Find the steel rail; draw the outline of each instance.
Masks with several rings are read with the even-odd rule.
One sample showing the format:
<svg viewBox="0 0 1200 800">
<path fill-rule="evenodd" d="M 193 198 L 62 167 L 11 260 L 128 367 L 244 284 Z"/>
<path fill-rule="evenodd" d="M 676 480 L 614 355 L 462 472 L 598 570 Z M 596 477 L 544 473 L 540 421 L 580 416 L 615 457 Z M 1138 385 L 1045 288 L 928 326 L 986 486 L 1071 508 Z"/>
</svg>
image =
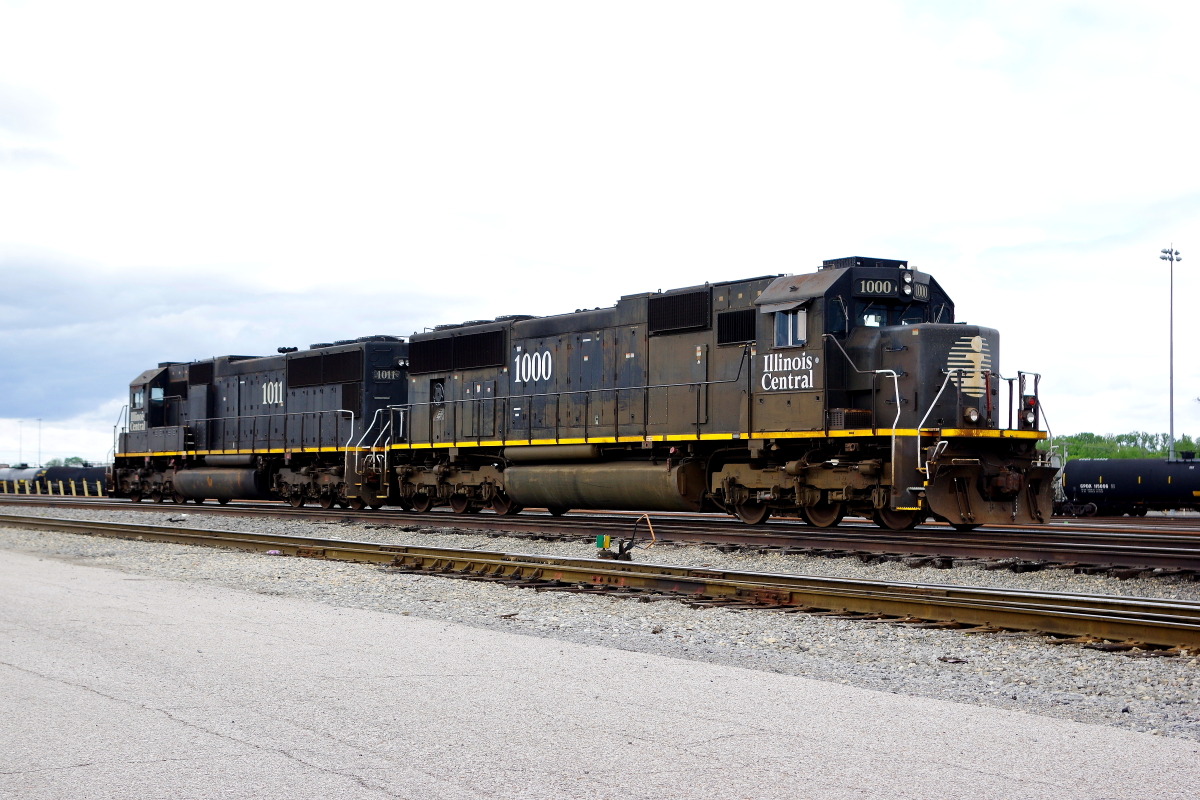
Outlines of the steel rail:
<svg viewBox="0 0 1200 800">
<path fill-rule="evenodd" d="M 823 529 L 788 523 L 751 527 L 720 518 L 663 516 L 653 518 L 663 541 L 701 543 L 739 548 L 779 549 L 801 554 L 855 556 L 864 559 L 936 558 L 935 566 L 950 567 L 953 558 L 1004 563 L 1018 571 L 1054 566 L 1088 571 L 1111 570 L 1123 578 L 1142 570 L 1200 573 L 1200 538 L 1175 533 L 1053 528 L 956 531 L 934 525 L 907 531 L 888 531 L 870 524 Z M 276 504 L 214 506 L 201 512 L 325 521 L 373 522 L 379 524 L 448 526 L 460 531 L 494 531 L 551 538 L 593 538 L 598 535 L 625 536 L 633 529 L 629 515 L 579 515 L 566 518 L 542 516 L 453 515 L 446 512 L 350 511 L 282 508 Z M 80 502 L 70 498 L 52 501 L 31 499 L 28 505 L 67 505 L 79 508 L 164 511 L 170 506 L 132 504 L 124 501 Z"/>
<path fill-rule="evenodd" d="M 1045 592 L 764 573 L 516 553 L 384 544 L 335 539 L 112 523 L 70 519 L 0 515 L 0 526 L 257 551 L 277 550 L 283 555 L 380 564 L 413 573 L 491 581 L 545 591 L 597 592 L 651 598 L 673 598 L 730 608 L 825 613 L 909 622 L 933 621 L 950 626 L 974 625 L 986 629 L 1032 630 L 1064 636 L 1118 640 L 1168 647 L 1200 648 L 1200 602 Z"/>
<path fill-rule="evenodd" d="M 465 522 L 473 520 L 488 522 L 503 518 L 506 525 L 517 525 L 543 517 L 528 514 L 499 517 L 490 513 L 474 514 L 454 514 L 446 507 L 422 513 L 391 507 L 359 511 L 320 508 L 315 506 L 291 507 L 284 501 L 235 501 L 227 505 L 210 504 L 178 506 L 169 501 L 159 504 L 148 502 L 135 503 L 123 498 L 11 494 L 0 493 L 0 503 L 46 506 L 59 504 L 92 509 L 122 508 L 131 510 L 162 511 L 174 508 L 193 513 L 244 513 L 251 509 L 258 513 L 284 517 L 311 515 L 373 520 L 390 515 L 408 519 L 440 518 L 447 517 Z M 974 532 L 1022 532 L 1030 534 L 1044 534 L 1049 531 L 1143 534 L 1182 536 L 1200 533 L 1200 518 L 1159 517 L 1148 521 L 1143 518 L 1096 518 L 1090 521 L 1056 517 L 1048 523 L 1023 525 L 1007 524 L 990 524 L 982 526 Z M 816 529 L 797 519 L 777 516 L 762 526 L 748 526 L 719 512 L 651 512 L 656 520 L 699 522 L 709 525 L 723 525 L 750 533 L 784 527 L 832 532 L 856 528 L 886 532 L 868 519 L 849 516 L 836 528 Z M 580 510 L 567 517 L 555 518 L 565 525 L 583 519 L 596 520 L 641 516 L 644 512 L 604 510 Z M 948 533 L 954 529 L 949 524 L 937 521 L 920 523 L 916 531 L 940 530 Z M 954 531 L 953 536 L 972 533 Z M 899 535 L 912 531 L 894 531 Z"/>
</svg>

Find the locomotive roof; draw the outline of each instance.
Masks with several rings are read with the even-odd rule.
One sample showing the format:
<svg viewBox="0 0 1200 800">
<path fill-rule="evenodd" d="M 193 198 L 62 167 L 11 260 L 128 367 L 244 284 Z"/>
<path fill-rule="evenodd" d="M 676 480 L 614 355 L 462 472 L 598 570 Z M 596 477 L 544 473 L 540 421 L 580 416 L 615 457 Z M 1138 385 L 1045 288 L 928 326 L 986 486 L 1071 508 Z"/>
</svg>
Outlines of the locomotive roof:
<svg viewBox="0 0 1200 800">
<path fill-rule="evenodd" d="M 839 269 L 826 269 L 814 273 L 786 276 L 781 276 L 771 283 L 755 301 L 756 305 L 775 305 L 783 303 L 794 303 L 823 296 L 846 271 Z"/>
<path fill-rule="evenodd" d="M 644 302 L 652 298 L 693 292 L 729 286 L 750 284 L 775 279 L 779 275 L 766 275 L 749 278 L 675 288 L 664 291 L 639 293 L 621 296 L 617 303 L 605 307 L 577 309 L 572 312 L 541 316 L 521 315 L 506 315 L 491 321 L 474 321 L 457 324 L 440 325 L 435 329 L 413 334 L 410 340 L 414 342 L 445 338 L 466 333 L 477 333 L 510 328 L 524 336 L 551 335 L 570 332 L 594 330 L 611 326 L 644 322 Z M 633 310 L 641 308 L 640 314 Z"/>
<path fill-rule="evenodd" d="M 146 370 L 130 382 L 130 386 L 137 386 L 146 384 L 154 380 L 169 368 L 165 367 L 157 367 Z"/>
<path fill-rule="evenodd" d="M 805 301 L 825 296 L 838 280 L 851 273 L 857 277 L 897 279 L 898 270 L 906 267 L 856 266 L 823 267 L 818 272 L 778 277 L 754 302 L 759 306 L 773 306 L 787 303 L 799 304 Z M 932 283 L 932 276 L 914 269 L 910 270 L 916 283 L 928 285 Z M 903 265 L 907 262 L 895 262 Z"/>
</svg>

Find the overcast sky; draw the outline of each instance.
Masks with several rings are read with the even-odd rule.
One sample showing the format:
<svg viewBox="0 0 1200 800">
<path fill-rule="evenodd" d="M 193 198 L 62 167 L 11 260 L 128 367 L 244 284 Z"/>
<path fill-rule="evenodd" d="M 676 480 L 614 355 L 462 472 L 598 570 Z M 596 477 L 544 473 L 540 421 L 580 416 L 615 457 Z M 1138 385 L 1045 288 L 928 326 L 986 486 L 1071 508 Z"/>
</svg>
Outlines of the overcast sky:
<svg viewBox="0 0 1200 800">
<path fill-rule="evenodd" d="M 104 457 L 129 380 L 156 363 L 381 333 L 408 334 L 425 326 L 514 313 L 546 314 L 611 304 L 622 294 L 814 268 L 824 259 L 852 255 L 905 259 L 936 276 L 957 303 L 959 318 L 1000 329 L 1003 372 L 1041 371 L 1045 407 L 1056 432 L 1167 431 L 1167 271 L 1157 252 L 1173 242 L 1186 256 L 1176 275 L 1176 432 L 1200 433 L 1200 365 L 1194 355 L 1200 233 L 1200 159 L 1196 155 L 1200 5 L 1193 3 L 653 3 L 107 3 L 0 2 L 0 461 L 36 459 L 36 418 L 43 418 L 42 456 Z"/>
</svg>

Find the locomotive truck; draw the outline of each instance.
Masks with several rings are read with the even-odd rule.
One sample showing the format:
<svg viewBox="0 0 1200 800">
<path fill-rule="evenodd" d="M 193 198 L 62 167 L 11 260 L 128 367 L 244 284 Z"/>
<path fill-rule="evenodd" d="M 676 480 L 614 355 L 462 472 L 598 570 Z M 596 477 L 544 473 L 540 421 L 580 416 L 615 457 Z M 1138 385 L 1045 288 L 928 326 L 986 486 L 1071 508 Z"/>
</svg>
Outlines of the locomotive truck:
<svg viewBox="0 0 1200 800">
<path fill-rule="evenodd" d="M 886 529 L 906 529 L 933 515 L 965 530 L 986 523 L 1037 523 L 1050 518 L 1054 470 L 1035 446 L 1041 438 L 1037 375 L 1020 373 L 1005 379 L 999 371 L 999 332 L 955 321 L 953 302 L 934 278 L 903 261 L 854 257 L 827 261 L 812 274 L 767 276 L 622 297 L 614 306 L 546 317 L 512 316 L 440 327 L 393 344 L 374 362 L 370 344 L 363 347 L 354 422 L 345 420 L 349 402 L 323 406 L 338 434 L 315 452 L 294 430 L 302 413 L 290 364 L 311 355 L 205 361 L 211 382 L 264 373 L 270 361 L 282 402 L 271 410 L 224 401 L 217 414 L 197 405 L 198 427 L 182 417 L 142 417 L 146 430 L 124 433 L 113 473 L 116 495 L 199 498 L 269 497 L 364 507 L 388 503 L 424 512 L 441 505 L 464 515 L 487 508 L 504 515 L 535 506 L 559 515 L 570 510 L 723 511 L 754 525 L 776 516 L 798 517 L 817 527 L 835 526 L 846 513 L 864 514 Z M 178 363 L 144 373 L 132 387 L 189 382 L 193 365 Z M 369 379 L 379 365 L 394 374 L 384 400 Z M 169 447 L 152 439 L 156 435 L 173 437 Z M 332 383 L 345 393 L 350 376 Z"/>
</svg>

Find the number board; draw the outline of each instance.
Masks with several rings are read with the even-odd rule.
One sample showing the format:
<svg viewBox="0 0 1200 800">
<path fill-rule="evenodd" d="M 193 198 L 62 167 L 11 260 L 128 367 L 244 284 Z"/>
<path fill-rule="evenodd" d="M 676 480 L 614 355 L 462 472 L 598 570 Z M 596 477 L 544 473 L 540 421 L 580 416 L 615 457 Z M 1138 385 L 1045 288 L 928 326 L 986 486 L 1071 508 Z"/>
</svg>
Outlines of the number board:
<svg viewBox="0 0 1200 800">
<path fill-rule="evenodd" d="M 899 281 L 894 279 L 870 278 L 855 278 L 853 285 L 853 294 L 857 296 L 878 297 L 896 297 L 898 292 Z"/>
<path fill-rule="evenodd" d="M 914 283 L 913 286 L 913 299 L 919 301 L 928 301 L 929 297 L 929 289 L 928 284 Z"/>
</svg>

